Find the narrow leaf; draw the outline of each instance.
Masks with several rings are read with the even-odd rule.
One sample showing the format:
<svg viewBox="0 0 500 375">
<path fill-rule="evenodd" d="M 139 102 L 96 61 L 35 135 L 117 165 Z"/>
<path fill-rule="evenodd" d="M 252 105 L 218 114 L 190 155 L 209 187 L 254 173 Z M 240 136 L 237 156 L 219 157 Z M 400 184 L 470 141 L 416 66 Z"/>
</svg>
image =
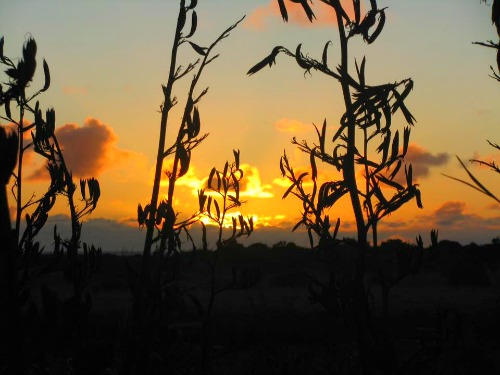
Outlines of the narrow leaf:
<svg viewBox="0 0 500 375">
<path fill-rule="evenodd" d="M 197 15 L 196 11 L 193 10 L 192 14 L 191 27 L 190 31 L 188 35 L 186 35 L 186 38 L 189 38 L 195 34 L 197 27 Z"/>
<path fill-rule="evenodd" d="M 215 206 L 216 211 L 217 219 L 219 222 L 220 216 L 220 208 L 218 203 L 217 200 L 213 199 L 215 200 L 213 201 Z"/>
<path fill-rule="evenodd" d="M 199 54 L 205 57 L 207 48 L 205 47 L 201 47 L 198 45 L 194 43 L 189 41 L 190 44 L 195 51 Z"/>
<path fill-rule="evenodd" d="M 49 88 L 51 80 L 50 77 L 50 73 L 49 68 L 47 63 L 44 58 L 43 62 L 43 66 L 45 79 L 44 86 L 41 91 L 42 92 L 44 92 Z"/>
<path fill-rule="evenodd" d="M 284 0 L 278 0 L 279 8 L 280 8 L 280 12 L 282 17 L 285 22 L 288 22 L 288 13 L 286 7 L 284 3 Z"/>
<path fill-rule="evenodd" d="M 190 151 L 186 151 L 184 144 L 181 143 L 178 147 L 177 149 L 178 155 L 180 162 L 180 169 L 177 178 L 179 178 L 183 176 L 188 172 L 190 163 Z"/>
<path fill-rule="evenodd" d="M 377 179 L 382 182 L 398 190 L 404 190 L 404 187 L 398 183 L 387 178 L 381 175 L 377 175 Z"/>
<path fill-rule="evenodd" d="M 408 149 L 409 141 L 411 130 L 411 128 L 409 127 L 405 127 L 404 130 L 404 136 L 403 151 L 402 155 L 403 157 L 406 156 Z"/>
<path fill-rule="evenodd" d="M 372 34 L 372 35 L 367 38 L 368 45 L 374 42 L 380 34 L 385 24 L 385 22 L 386 18 L 385 13 L 383 9 L 379 11 L 379 21 L 375 30 Z"/>
<path fill-rule="evenodd" d="M 80 187 L 81 195 L 84 200 L 86 200 L 85 188 L 86 182 L 84 179 L 80 179 Z"/>
<path fill-rule="evenodd" d="M 407 187 L 413 186 L 412 168 L 412 166 L 410 163 L 409 167 L 405 166 L 405 171 L 407 183 Z"/>
<path fill-rule="evenodd" d="M 194 109 L 192 123 L 192 129 L 191 136 L 194 137 L 198 136 L 199 133 L 201 128 L 201 124 L 200 115 L 197 107 L 195 105 Z"/>
<path fill-rule="evenodd" d="M 392 147 L 390 160 L 394 160 L 397 159 L 399 152 L 399 131 L 397 130 L 394 136 Z"/>
<path fill-rule="evenodd" d="M 317 177 L 317 167 L 316 165 L 314 153 L 311 152 L 310 157 L 310 161 L 312 173 L 312 177 L 313 181 L 316 181 Z"/>
<path fill-rule="evenodd" d="M 323 51 L 322 58 L 322 62 L 325 67 L 327 67 L 328 64 L 327 63 L 328 49 L 329 45 L 333 42 L 329 41 L 325 44 Z"/>
</svg>

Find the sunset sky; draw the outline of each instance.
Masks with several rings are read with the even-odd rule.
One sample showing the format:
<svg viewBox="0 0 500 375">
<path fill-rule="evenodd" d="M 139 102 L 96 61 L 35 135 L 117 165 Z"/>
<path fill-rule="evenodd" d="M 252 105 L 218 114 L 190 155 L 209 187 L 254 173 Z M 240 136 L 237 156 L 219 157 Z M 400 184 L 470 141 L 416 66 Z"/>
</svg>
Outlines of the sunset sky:
<svg viewBox="0 0 500 375">
<path fill-rule="evenodd" d="M 166 83 L 171 46 L 179 4 L 177 0 L 147 0 L 29 1 L 3 0 L 0 6 L 0 34 L 5 37 L 4 55 L 20 57 L 23 43 L 30 34 L 37 41 L 39 66 L 44 57 L 50 66 L 52 81 L 49 91 L 41 96 L 41 108 L 55 107 L 59 138 L 65 149 L 65 154 L 75 177 L 96 177 L 100 182 L 102 194 L 97 208 L 84 224 L 83 240 L 101 245 L 108 251 L 140 250 L 145 233 L 138 228 L 136 217 L 137 203 L 144 205 L 150 200 L 160 121 L 159 107 L 163 98 L 161 84 Z M 246 243 L 261 241 L 270 244 L 283 240 L 307 244 L 305 233 L 290 234 L 290 230 L 300 217 L 300 203 L 292 197 L 281 199 L 286 188 L 280 175 L 279 160 L 285 149 L 295 169 L 308 168 L 308 158 L 290 144 L 291 137 L 316 141 L 312 123 L 319 124 L 326 118 L 332 135 L 344 110 L 341 89 L 336 81 L 314 72 L 306 76 L 293 59 L 280 54 L 276 65 L 250 77 L 245 73 L 279 44 L 293 50 L 302 42 L 302 52 L 320 59 L 324 44 L 332 39 L 329 58 L 333 67 L 338 63 L 340 54 L 336 29 L 330 9 L 316 0 L 313 8 L 318 20 L 311 24 L 290 2 L 290 23 L 283 23 L 275 0 L 200 0 L 197 9 L 199 25 L 193 41 L 202 46 L 208 45 L 227 27 L 246 14 L 246 19 L 217 49 L 221 56 L 208 66 L 198 90 L 209 85 L 209 92 L 199 105 L 203 131 L 211 135 L 194 153 L 189 173 L 177 183 L 175 209 L 189 215 L 197 209 L 196 191 L 214 166 L 222 168 L 226 160 L 232 160 L 232 149 L 239 149 L 245 173 L 242 214 L 256 218 L 256 231 Z M 382 238 L 397 237 L 412 241 L 419 233 L 428 241 L 430 229 L 439 229 L 440 238 L 469 242 L 485 243 L 500 235 L 500 206 L 481 194 L 441 175 L 446 174 L 466 179 L 454 155 L 466 160 L 474 157 L 499 161 L 500 157 L 486 141 L 500 142 L 500 84 L 487 76 L 496 60 L 495 50 L 478 46 L 471 42 L 495 39 L 496 34 L 491 22 L 491 7 L 474 0 L 379 0 L 379 7 L 388 7 L 386 27 L 375 43 L 367 45 L 360 38 L 351 42 L 351 54 L 360 60 L 367 56 L 367 83 L 375 85 L 411 77 L 416 85 L 406 103 L 418 122 L 412 131 L 410 151 L 405 161 L 412 164 L 422 192 L 424 208 L 419 210 L 413 201 L 381 224 Z M 27 161 L 25 199 L 35 192 L 39 194 L 47 187 L 48 178 L 40 159 L 33 155 Z M 340 236 L 353 236 L 355 227 L 349 203 L 346 199 L 331 210 L 330 216 L 342 220 Z M 473 172 L 494 192 L 500 194 L 500 177 L 487 169 L 471 166 Z M 53 212 L 50 223 L 66 221 L 67 207 L 62 199 Z M 179 62 L 184 65 L 198 57 L 189 45 L 183 44 Z M 190 79 L 186 78 L 173 89 L 182 104 Z M 337 171 L 326 165 L 319 165 L 321 178 L 335 178 Z M 181 104 L 172 113 L 169 128 L 175 130 L 181 117 Z M 40 68 L 32 88 L 43 85 L 43 74 Z M 395 127 L 404 127 L 403 117 L 396 117 Z"/>
</svg>

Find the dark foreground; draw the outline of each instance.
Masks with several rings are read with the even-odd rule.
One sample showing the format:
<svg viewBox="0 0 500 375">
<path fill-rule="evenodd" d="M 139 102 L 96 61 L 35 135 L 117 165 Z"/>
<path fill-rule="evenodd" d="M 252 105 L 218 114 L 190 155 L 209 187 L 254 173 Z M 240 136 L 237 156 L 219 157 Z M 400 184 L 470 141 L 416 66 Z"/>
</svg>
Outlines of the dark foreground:
<svg viewBox="0 0 500 375">
<path fill-rule="evenodd" d="M 130 274 L 140 267 L 140 257 L 103 255 L 100 270 L 88 283 L 89 309 L 76 344 L 75 318 L 67 306 L 73 291 L 60 272 L 54 272 L 38 279 L 31 289 L 31 302 L 23 315 L 25 333 L 22 373 L 71 374 L 76 367 L 80 373 L 103 374 L 159 373 L 178 374 L 197 374 L 201 372 L 217 374 L 350 374 L 359 372 L 354 328 L 345 303 L 343 311 L 332 307 L 317 293 L 319 282 L 327 286 L 330 273 L 329 262 L 321 255 L 288 244 L 271 248 L 261 245 L 220 250 L 215 268 L 215 284 L 221 291 L 215 298 L 211 314 L 207 315 L 211 285 L 210 266 L 214 255 L 200 253 L 183 257 L 180 276 L 175 283 L 180 296 L 162 299 L 165 304 L 175 300 L 176 305 L 158 309 L 164 313 L 152 316 L 137 329 L 132 327 L 132 294 L 130 290 Z M 374 270 L 366 278 L 371 314 L 371 369 L 372 373 L 419 374 L 471 374 L 500 373 L 500 250 L 498 246 L 458 247 L 444 241 L 432 257 L 425 253 L 423 265 L 415 275 L 408 274 L 389 291 L 389 316 L 383 321 L 380 279 Z M 369 269 L 397 274 L 398 264 L 397 250 L 388 246 L 381 261 L 369 260 Z M 343 272 L 349 271 L 349 254 L 337 259 Z M 234 285 L 234 275 L 244 276 L 250 283 Z"/>
</svg>

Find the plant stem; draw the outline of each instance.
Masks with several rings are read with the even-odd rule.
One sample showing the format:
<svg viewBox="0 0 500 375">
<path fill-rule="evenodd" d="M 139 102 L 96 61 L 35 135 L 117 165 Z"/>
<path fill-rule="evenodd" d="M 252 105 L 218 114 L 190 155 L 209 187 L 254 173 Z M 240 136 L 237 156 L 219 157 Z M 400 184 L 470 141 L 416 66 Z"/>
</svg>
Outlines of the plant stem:
<svg viewBox="0 0 500 375">
<path fill-rule="evenodd" d="M 23 166 L 24 144 L 23 133 L 24 111 L 25 95 L 24 90 L 21 94 L 21 104 L 19 107 L 20 118 L 18 126 L 18 140 L 19 144 L 18 153 L 18 164 L 16 180 L 17 187 L 16 212 L 16 217 L 15 232 L 14 236 L 16 245 L 16 249 L 19 243 L 20 229 L 21 217 L 23 208 L 22 205 L 22 172 Z"/>
<path fill-rule="evenodd" d="M 182 28 L 181 24 L 179 21 L 184 10 L 185 5 L 185 1 L 181 0 L 177 25 L 172 49 L 170 67 L 168 80 L 164 92 L 164 103 L 162 108 L 162 112 L 156 164 L 155 174 L 152 195 L 151 199 L 149 216 L 146 221 L 147 230 L 143 253 L 143 268 L 141 274 L 144 277 L 149 271 L 149 259 L 151 252 L 152 240 L 155 227 L 155 221 L 161 177 L 165 149 L 166 135 L 168 122 L 168 118 L 172 103 L 171 97 L 174 83 L 175 83 L 175 74 L 177 55 Z"/>
<path fill-rule="evenodd" d="M 354 285 L 355 283 L 354 299 L 357 328 L 357 342 L 360 360 L 362 374 L 368 373 L 366 357 L 367 353 L 367 316 L 366 295 L 364 287 L 365 261 L 365 253 L 367 245 L 367 233 L 364 222 L 364 218 L 357 187 L 355 171 L 356 127 L 354 116 L 352 109 L 352 104 L 350 88 L 347 80 L 348 76 L 348 41 L 345 30 L 341 13 L 342 7 L 338 1 L 334 7 L 335 9 L 339 33 L 341 50 L 341 59 L 340 70 L 342 79 L 340 80 L 348 119 L 347 133 L 347 151 L 343 163 L 343 176 L 348 188 L 355 218 L 357 227 L 357 252 Z"/>
</svg>

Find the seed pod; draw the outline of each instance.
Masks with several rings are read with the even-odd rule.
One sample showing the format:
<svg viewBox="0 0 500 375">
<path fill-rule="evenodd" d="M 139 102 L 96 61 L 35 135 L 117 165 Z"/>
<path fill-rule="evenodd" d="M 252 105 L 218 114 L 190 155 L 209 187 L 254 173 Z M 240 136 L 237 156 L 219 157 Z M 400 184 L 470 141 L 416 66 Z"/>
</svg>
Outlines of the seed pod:
<svg viewBox="0 0 500 375">
<path fill-rule="evenodd" d="M 186 37 L 184 38 L 189 38 L 194 35 L 195 31 L 196 33 L 197 25 L 197 15 L 195 11 L 192 12 L 191 27 L 190 31 Z"/>
<path fill-rule="evenodd" d="M 43 61 L 43 65 L 45 81 L 44 86 L 41 90 L 41 92 L 45 92 L 50 86 L 50 81 L 51 81 L 50 77 L 50 73 L 48 65 L 45 59 Z"/>
</svg>

